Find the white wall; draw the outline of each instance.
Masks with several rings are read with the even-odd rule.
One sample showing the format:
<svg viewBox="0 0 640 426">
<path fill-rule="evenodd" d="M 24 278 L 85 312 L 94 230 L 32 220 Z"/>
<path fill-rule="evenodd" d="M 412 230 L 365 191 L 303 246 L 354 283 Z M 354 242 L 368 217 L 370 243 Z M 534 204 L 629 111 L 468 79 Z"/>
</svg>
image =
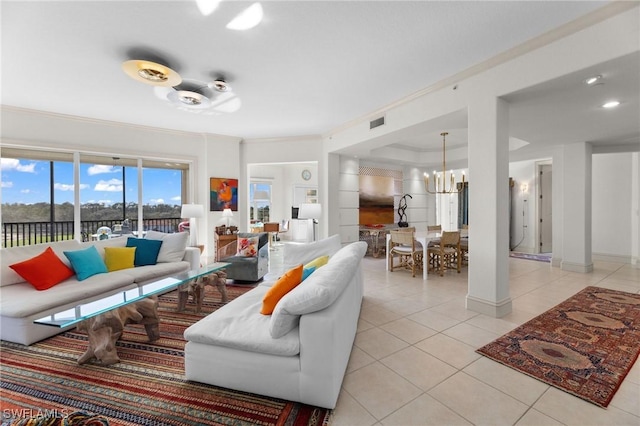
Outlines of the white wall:
<svg viewBox="0 0 640 426">
<path fill-rule="evenodd" d="M 633 254 L 633 236 L 631 232 L 634 214 L 633 202 L 639 195 L 634 195 L 632 165 L 634 153 L 610 153 L 608 154 L 593 154 L 592 161 L 592 251 L 596 259 L 611 260 L 629 262 Z M 513 191 L 512 216 L 512 246 L 523 240 L 515 251 L 535 253 L 536 211 L 537 188 L 536 183 L 536 160 L 510 162 L 510 175 L 515 181 L 515 187 Z M 520 187 L 523 183 L 528 185 L 527 193 L 522 193 Z M 554 217 L 561 206 L 553 205 Z M 523 238 L 523 224 L 526 225 Z M 565 189 L 570 192 L 571 188 Z"/>
<path fill-rule="evenodd" d="M 592 251 L 594 256 L 606 256 L 613 259 L 629 261 L 631 254 L 632 242 L 631 238 L 632 204 L 632 153 L 616 153 L 614 154 L 594 154 L 592 160 L 593 170 L 592 179 Z"/>
<path fill-rule="evenodd" d="M 250 180 L 263 180 L 272 184 L 272 203 L 270 215 L 270 221 L 275 222 L 291 219 L 291 208 L 294 204 L 293 195 L 295 187 L 300 187 L 317 188 L 318 184 L 317 176 L 318 172 L 317 162 L 308 162 L 310 163 L 264 164 L 249 164 Z M 302 177 L 302 171 L 306 169 L 311 172 L 311 179 L 305 181 Z"/>
<path fill-rule="evenodd" d="M 256 165 L 288 166 L 281 175 L 282 182 L 278 184 L 281 197 L 277 202 L 278 208 L 277 216 L 272 216 L 273 221 L 289 217 L 293 195 L 293 185 L 314 185 L 318 187 L 319 200 L 323 207 L 323 211 L 327 206 L 327 162 L 323 155 L 322 137 L 316 136 L 308 137 L 269 139 L 245 140 L 240 144 L 240 174 L 243 186 L 240 196 L 242 200 L 239 207 L 241 224 L 248 224 L 248 184 Z M 323 213 L 323 217 L 319 221 L 317 232 L 319 238 L 326 235 L 328 220 L 328 215 Z M 306 168 L 313 172 L 310 181 L 304 181 L 301 177 L 301 171 Z"/>
</svg>

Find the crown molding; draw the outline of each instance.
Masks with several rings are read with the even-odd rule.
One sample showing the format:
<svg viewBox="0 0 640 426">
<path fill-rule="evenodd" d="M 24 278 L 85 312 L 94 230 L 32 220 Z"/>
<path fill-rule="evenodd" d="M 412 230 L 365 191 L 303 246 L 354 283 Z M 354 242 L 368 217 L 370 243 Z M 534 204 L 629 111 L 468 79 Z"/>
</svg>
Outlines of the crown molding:
<svg viewBox="0 0 640 426">
<path fill-rule="evenodd" d="M 100 125 L 121 128 L 126 128 L 136 130 L 161 133 L 171 135 L 193 136 L 205 138 L 212 137 L 239 139 L 241 138 L 237 136 L 199 132 L 193 132 L 141 125 L 132 123 L 123 122 L 78 116 L 48 111 L 30 109 L 4 104 L 0 106 L 0 111 L 17 112 L 15 113 L 31 114 L 60 119 L 79 123 Z"/>
</svg>

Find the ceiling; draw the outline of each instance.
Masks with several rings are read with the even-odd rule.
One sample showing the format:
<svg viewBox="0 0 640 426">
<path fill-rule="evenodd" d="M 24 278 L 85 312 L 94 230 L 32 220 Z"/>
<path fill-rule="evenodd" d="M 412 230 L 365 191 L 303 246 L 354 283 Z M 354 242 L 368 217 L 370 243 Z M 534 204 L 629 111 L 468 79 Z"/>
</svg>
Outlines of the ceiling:
<svg viewBox="0 0 640 426">
<path fill-rule="evenodd" d="M 591 1 L 445 2 L 417 1 L 263 1 L 264 20 L 256 27 L 245 31 L 228 30 L 225 25 L 252 2 L 222 2 L 211 16 L 202 16 L 194 1 L 1 1 L 2 56 L 1 99 L 3 105 L 162 128 L 236 136 L 248 139 L 321 135 L 401 99 L 539 35 L 597 9 L 608 2 Z M 511 137 L 530 143 L 523 150 L 560 142 L 589 140 L 598 143 L 637 143 L 639 134 L 640 57 L 633 55 L 506 96 L 511 106 Z M 184 78 L 207 83 L 222 74 L 234 90 L 214 108 L 197 110 L 181 109 L 162 99 L 157 89 L 129 78 L 120 65 L 141 51 L 160 57 Z M 395 158 L 393 153 L 438 151 L 441 147 L 440 125 L 445 123 L 452 135 L 448 147 L 466 152 L 466 114 L 462 112 L 444 118 L 442 123 L 427 123 L 390 136 L 364 155 L 371 160 Z M 592 108 L 606 93 L 635 94 L 621 111 L 597 111 Z M 591 71 L 608 77 L 604 85 L 586 89 L 582 81 Z"/>
</svg>

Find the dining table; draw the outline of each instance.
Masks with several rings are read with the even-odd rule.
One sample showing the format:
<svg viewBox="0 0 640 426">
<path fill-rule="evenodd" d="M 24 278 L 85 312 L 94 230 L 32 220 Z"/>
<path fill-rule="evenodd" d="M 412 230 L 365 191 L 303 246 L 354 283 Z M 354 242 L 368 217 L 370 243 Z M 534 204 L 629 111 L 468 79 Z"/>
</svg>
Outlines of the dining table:
<svg viewBox="0 0 640 426">
<path fill-rule="evenodd" d="M 428 280 L 428 244 L 432 241 L 440 239 L 442 235 L 441 231 L 436 232 L 432 232 L 417 230 L 414 235 L 415 240 L 422 245 L 422 262 L 423 280 Z M 390 242 L 391 238 L 390 234 L 387 234 L 386 239 L 386 262 L 385 269 L 389 271 L 389 264 Z M 461 230 L 461 238 L 467 238 L 468 234 L 467 230 Z"/>
</svg>

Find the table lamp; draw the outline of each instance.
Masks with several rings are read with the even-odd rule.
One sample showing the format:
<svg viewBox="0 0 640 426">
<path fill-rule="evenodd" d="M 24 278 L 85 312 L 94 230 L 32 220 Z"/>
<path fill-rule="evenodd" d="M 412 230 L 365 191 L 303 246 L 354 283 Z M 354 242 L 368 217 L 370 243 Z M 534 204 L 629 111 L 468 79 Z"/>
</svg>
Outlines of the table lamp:
<svg viewBox="0 0 640 426">
<path fill-rule="evenodd" d="M 225 208 L 222 213 L 222 217 L 225 218 L 226 218 L 226 227 L 229 228 L 230 224 L 230 218 L 233 217 L 233 213 L 231 209 L 227 208 Z"/>
<path fill-rule="evenodd" d="M 190 237 L 189 242 L 190 246 L 197 246 L 197 236 L 196 219 L 204 216 L 204 209 L 203 205 L 195 204 L 183 204 L 181 211 L 181 218 L 189 218 Z"/>
</svg>

